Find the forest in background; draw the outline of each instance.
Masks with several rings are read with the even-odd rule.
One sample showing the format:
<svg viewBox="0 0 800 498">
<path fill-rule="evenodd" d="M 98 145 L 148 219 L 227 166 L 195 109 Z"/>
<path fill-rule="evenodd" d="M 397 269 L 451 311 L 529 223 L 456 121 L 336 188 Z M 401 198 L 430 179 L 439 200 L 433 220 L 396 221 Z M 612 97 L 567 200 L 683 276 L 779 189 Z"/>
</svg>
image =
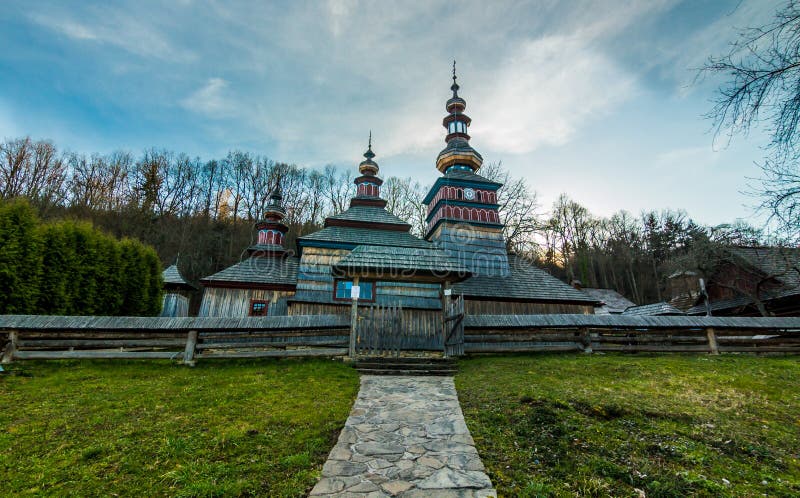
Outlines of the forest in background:
<svg viewBox="0 0 800 498">
<path fill-rule="evenodd" d="M 276 186 L 280 183 L 290 229 L 286 246 L 293 249 L 297 237 L 322 228 L 325 217 L 346 210 L 355 191 L 356 166 L 340 168 L 330 165 L 319 170 L 301 167 L 241 151 L 231 151 L 223 158 L 204 160 L 162 149 L 149 149 L 137 156 L 127 151 L 89 155 L 59 151 L 53 142 L 25 137 L 0 142 L 0 199 L 26 198 L 43 220 L 87 221 L 116 238 L 134 238 L 155 248 L 164 266 L 174 263 L 180 255 L 180 270 L 194 282 L 239 261 L 255 239 L 254 223 L 260 219 Z M 613 288 L 640 305 L 669 298 L 665 293 L 667 278 L 673 271 L 701 266 L 714 244 L 757 245 L 769 242 L 761 231 L 742 222 L 716 227 L 701 226 L 682 211 L 656 210 L 633 214 L 622 210 L 609 217 L 596 217 L 584 206 L 563 193 L 550 209 L 544 210 L 526 179 L 516 177 L 497 162 L 481 168 L 480 175 L 502 183 L 498 201 L 510 250 L 526 256 L 567 283 L 577 278 L 587 287 Z M 423 236 L 427 209 L 421 202 L 429 188 L 413 178 L 387 177 L 381 191 L 390 212 L 409 222 L 415 234 Z"/>
</svg>

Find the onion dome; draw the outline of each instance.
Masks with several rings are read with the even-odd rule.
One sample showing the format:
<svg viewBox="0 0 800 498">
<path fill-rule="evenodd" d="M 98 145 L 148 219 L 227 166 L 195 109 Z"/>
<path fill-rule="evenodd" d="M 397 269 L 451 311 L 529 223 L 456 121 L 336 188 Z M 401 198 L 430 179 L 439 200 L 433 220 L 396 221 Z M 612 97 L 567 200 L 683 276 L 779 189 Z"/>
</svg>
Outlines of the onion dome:
<svg viewBox="0 0 800 498">
<path fill-rule="evenodd" d="M 353 181 L 357 187 L 357 194 L 351 201 L 351 206 L 358 205 L 372 205 L 381 207 L 385 206 L 386 201 L 380 198 L 380 188 L 383 182 L 377 175 L 379 168 L 378 164 L 372 159 L 376 156 L 371 149 L 371 131 L 370 133 L 367 151 L 363 155 L 366 159 L 359 164 L 359 171 L 361 175 Z"/>
<path fill-rule="evenodd" d="M 368 149 L 363 155 L 366 159 L 359 164 L 359 171 L 362 175 L 369 176 L 374 176 L 378 174 L 379 168 L 378 164 L 372 160 L 376 156 L 371 149 L 371 132 L 370 130 L 368 146 Z"/>
<path fill-rule="evenodd" d="M 455 60 L 453 66 L 453 83 L 451 87 L 453 94 L 446 104 L 446 109 L 449 114 L 443 119 L 443 126 L 447 129 L 448 133 L 445 138 L 447 145 L 440 153 L 437 159 L 437 169 L 443 173 L 447 173 L 451 168 L 475 172 L 481 167 L 483 161 L 482 156 L 469 145 L 469 137 L 467 130 L 471 123 L 471 118 L 463 113 L 466 107 L 466 101 L 457 95 L 460 87 L 457 83 Z"/>
<path fill-rule="evenodd" d="M 252 255 L 257 256 L 282 255 L 285 251 L 284 243 L 286 234 L 289 227 L 282 222 L 286 215 L 282 202 L 283 199 L 279 183 L 270 197 L 270 202 L 267 206 L 262 220 L 256 223 L 257 235 L 257 243 L 248 249 Z"/>
</svg>

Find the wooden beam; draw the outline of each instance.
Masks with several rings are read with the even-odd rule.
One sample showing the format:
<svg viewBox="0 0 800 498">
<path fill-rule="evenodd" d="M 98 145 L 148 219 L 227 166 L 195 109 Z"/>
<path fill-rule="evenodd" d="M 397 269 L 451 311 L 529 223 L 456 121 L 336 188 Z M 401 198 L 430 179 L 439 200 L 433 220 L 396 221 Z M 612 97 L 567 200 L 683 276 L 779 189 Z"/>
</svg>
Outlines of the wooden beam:
<svg viewBox="0 0 800 498">
<path fill-rule="evenodd" d="M 350 333 L 348 353 L 351 360 L 355 360 L 356 354 L 356 338 L 358 326 L 358 312 L 357 305 L 358 298 L 352 297 L 350 320 Z M 353 281 L 353 286 L 357 286 L 359 282 L 359 278 L 357 275 Z"/>
<path fill-rule="evenodd" d="M 709 350 L 710 354 L 715 355 L 719 355 L 719 349 L 714 329 L 713 327 L 706 328 L 706 333 L 708 340 Z"/>
<path fill-rule="evenodd" d="M 44 360 L 55 359 L 172 359 L 176 358 L 182 354 L 181 352 L 158 352 L 122 351 L 118 350 L 102 351 L 93 350 L 89 351 L 26 351 L 17 351 L 14 356 L 17 359 L 40 359 Z"/>
<path fill-rule="evenodd" d="M 198 332 L 196 330 L 192 330 L 188 332 L 184 355 L 183 364 L 190 366 L 195 366 L 195 360 L 194 360 L 196 349 L 198 336 Z"/>
<path fill-rule="evenodd" d="M 8 342 L 3 352 L 2 357 L 0 363 L 7 364 L 12 362 L 16 353 L 18 337 L 18 332 L 15 330 L 11 330 L 8 335 Z"/>
</svg>

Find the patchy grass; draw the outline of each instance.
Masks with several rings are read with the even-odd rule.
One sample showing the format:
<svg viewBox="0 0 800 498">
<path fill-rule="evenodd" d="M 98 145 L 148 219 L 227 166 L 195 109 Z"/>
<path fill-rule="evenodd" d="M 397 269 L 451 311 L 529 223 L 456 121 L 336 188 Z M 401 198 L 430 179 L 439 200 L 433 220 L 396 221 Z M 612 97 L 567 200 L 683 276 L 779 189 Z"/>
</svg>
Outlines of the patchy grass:
<svg viewBox="0 0 800 498">
<path fill-rule="evenodd" d="M 460 363 L 456 382 L 466 419 L 490 475 L 501 496 L 697 496 L 799 496 L 800 488 L 800 359 L 792 357 L 719 356 L 526 355 L 467 359 Z"/>
<path fill-rule="evenodd" d="M 331 360 L 265 360 L 261 361 L 204 361 L 193 369 L 165 362 L 130 361 L 32 362 L 12 364 L 11 373 L 0 377 L 0 486 L 5 496 L 19 494 L 62 496 L 248 496 L 304 496 L 311 488 L 345 421 L 358 389 L 358 375 L 351 367 Z"/>
</svg>

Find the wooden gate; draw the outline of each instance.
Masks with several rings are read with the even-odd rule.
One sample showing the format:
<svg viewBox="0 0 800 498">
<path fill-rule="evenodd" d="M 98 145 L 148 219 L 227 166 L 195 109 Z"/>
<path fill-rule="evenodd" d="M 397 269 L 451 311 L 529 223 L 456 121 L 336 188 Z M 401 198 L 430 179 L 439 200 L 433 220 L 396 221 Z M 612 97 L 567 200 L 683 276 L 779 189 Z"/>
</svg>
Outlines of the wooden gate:
<svg viewBox="0 0 800 498">
<path fill-rule="evenodd" d="M 399 356 L 401 351 L 436 351 L 441 352 L 443 348 L 441 317 L 438 312 L 425 312 L 418 310 L 404 310 L 400 305 L 388 306 L 374 305 L 359 306 L 356 332 L 355 351 L 358 356 Z"/>
<path fill-rule="evenodd" d="M 446 357 L 459 356 L 464 355 L 464 300 L 463 296 L 459 296 L 447 305 L 447 309 L 444 318 L 444 352 Z"/>
</svg>

